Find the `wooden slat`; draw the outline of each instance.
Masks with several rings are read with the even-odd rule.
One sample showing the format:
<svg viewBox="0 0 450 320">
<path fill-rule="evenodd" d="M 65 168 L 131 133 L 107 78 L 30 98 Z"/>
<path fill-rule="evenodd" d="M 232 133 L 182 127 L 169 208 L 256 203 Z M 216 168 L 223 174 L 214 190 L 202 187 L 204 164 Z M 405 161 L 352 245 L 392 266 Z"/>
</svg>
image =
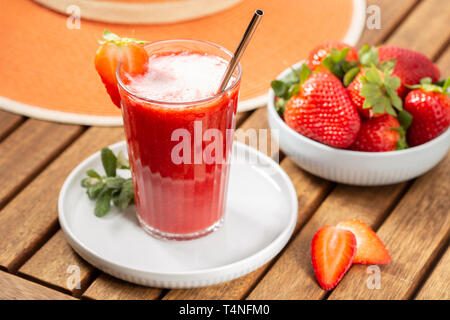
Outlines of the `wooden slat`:
<svg viewBox="0 0 450 320">
<path fill-rule="evenodd" d="M 450 35 L 450 29 L 442 26 L 448 26 L 450 7 L 450 1 L 432 0 L 426 0 L 420 2 L 398 29 L 392 34 L 387 42 L 389 44 L 407 48 L 413 50 L 418 50 L 431 58 L 435 58 L 435 56 L 446 43 Z"/>
<path fill-rule="evenodd" d="M 236 118 L 236 127 L 237 127 L 241 126 L 244 121 L 251 115 L 252 111 L 248 111 L 244 112 L 241 112 L 237 113 Z"/>
<path fill-rule="evenodd" d="M 0 110 L 0 142 L 4 138 L 22 122 L 24 121 L 24 117 L 4 111 Z"/>
<path fill-rule="evenodd" d="M 445 78 L 450 76 L 450 47 L 447 47 L 447 48 L 438 59 L 437 63 L 436 63 L 441 72 L 441 78 Z"/>
<path fill-rule="evenodd" d="M 325 200 L 297 236 L 286 249 L 283 254 L 249 296 L 249 299 L 322 299 L 326 293 L 317 284 L 312 268 L 310 254 L 310 245 L 312 237 L 319 228 L 326 225 L 334 225 L 343 220 L 355 218 L 360 219 L 373 227 L 377 226 L 398 198 L 406 184 L 392 186 L 364 188 L 339 185 L 333 191 Z"/>
<path fill-rule="evenodd" d="M 48 238 L 57 229 L 57 202 L 60 189 L 69 172 L 86 157 L 104 146 L 123 139 L 123 128 L 91 128 L 86 132 L 54 161 L 21 192 L 0 212 L 0 265 L 14 272 L 44 240 Z M 52 139 L 40 137 L 47 143 L 32 140 L 39 145 L 39 149 L 48 154 L 47 149 L 54 149 L 52 140 L 56 140 L 55 134 L 66 135 L 67 129 L 64 125 L 61 130 L 51 129 L 49 133 L 45 128 L 54 128 L 59 125 L 48 125 L 43 123 L 35 129 L 40 135 L 42 131 L 51 135 Z M 27 150 L 15 150 L 15 157 L 26 154 Z M 49 260 L 60 259 L 51 255 L 43 257 Z M 23 161 L 29 164 L 29 159 Z M 70 255 L 68 261 L 72 261 Z M 7 140 L 13 137 L 9 136 Z"/>
<path fill-rule="evenodd" d="M 235 139 L 246 144 L 251 146 L 268 155 L 274 159 L 278 160 L 280 156 L 278 141 L 277 141 L 275 136 L 272 135 L 269 126 L 267 116 L 267 111 L 266 107 L 255 110 L 248 118 L 239 128 L 236 132 Z M 251 141 L 249 137 L 253 137 Z"/>
<path fill-rule="evenodd" d="M 94 268 L 79 257 L 72 249 L 67 242 L 62 231 L 60 229 L 49 241 L 19 269 L 19 274 L 31 278 L 36 279 L 50 285 L 70 292 L 75 295 L 78 295 L 85 290 L 89 282 L 92 278 L 94 274 Z M 73 274 L 73 270 L 68 268 L 72 266 L 79 267 L 79 287 L 73 286 L 71 282 L 67 282 Z"/>
<path fill-rule="evenodd" d="M 426 281 L 414 299 L 423 300 L 450 300 L 450 249 L 447 249 L 444 255 L 437 264 L 429 278 Z"/>
<path fill-rule="evenodd" d="M 0 177 L 2 177 L 0 192 L 0 208 L 12 197 L 33 177 L 73 140 L 78 135 L 82 132 L 82 127 L 78 126 L 58 124 L 31 119 L 28 120 L 4 140 L 0 145 Z"/>
<path fill-rule="evenodd" d="M 158 299 L 162 291 L 161 289 L 151 288 L 135 285 L 112 277 L 104 273 L 99 277 L 95 281 L 87 290 L 83 295 L 84 298 L 110 300 L 119 300 L 140 299 L 153 300 Z"/>
<path fill-rule="evenodd" d="M 74 299 L 72 297 L 51 289 L 45 287 L 35 283 L 25 280 L 13 275 L 0 271 L 0 300 L 65 300 Z"/>
<path fill-rule="evenodd" d="M 344 278 L 331 295 L 329 299 L 407 299 L 411 297 L 426 272 L 428 267 L 442 248 L 447 242 L 447 236 L 450 229 L 450 217 L 449 213 L 450 201 L 448 195 L 450 191 L 450 153 L 445 160 L 430 172 L 417 179 L 395 209 L 381 226 L 377 233 L 390 251 L 392 259 L 390 263 L 381 268 L 381 288 L 376 290 L 369 290 L 365 284 L 367 277 L 364 267 L 354 268 Z"/>
<path fill-rule="evenodd" d="M 367 7 L 374 5 L 378 6 L 380 9 L 381 29 L 377 29 L 367 30 L 367 25 L 363 34 L 358 43 L 358 47 L 360 47 L 364 44 L 373 44 L 382 42 L 391 32 L 395 27 L 401 23 L 403 19 L 407 16 L 411 9 L 417 4 L 419 0 L 398 0 L 394 1 L 390 0 L 367 0 Z M 371 13 L 368 13 L 368 18 Z"/>
</svg>

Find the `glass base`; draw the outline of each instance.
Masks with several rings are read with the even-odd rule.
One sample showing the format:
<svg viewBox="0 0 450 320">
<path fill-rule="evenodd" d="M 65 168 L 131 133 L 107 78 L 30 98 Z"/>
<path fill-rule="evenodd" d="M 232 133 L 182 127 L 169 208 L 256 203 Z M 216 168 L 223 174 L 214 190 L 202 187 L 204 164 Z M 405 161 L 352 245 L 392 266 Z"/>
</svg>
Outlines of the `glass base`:
<svg viewBox="0 0 450 320">
<path fill-rule="evenodd" d="M 205 229 L 196 232 L 179 234 L 171 233 L 164 232 L 160 230 L 150 226 L 145 222 L 143 220 L 138 213 L 136 215 L 141 226 L 146 232 L 157 239 L 183 241 L 196 239 L 207 235 L 219 229 L 223 225 L 224 219 L 223 217 L 216 222 L 212 225 Z"/>
</svg>

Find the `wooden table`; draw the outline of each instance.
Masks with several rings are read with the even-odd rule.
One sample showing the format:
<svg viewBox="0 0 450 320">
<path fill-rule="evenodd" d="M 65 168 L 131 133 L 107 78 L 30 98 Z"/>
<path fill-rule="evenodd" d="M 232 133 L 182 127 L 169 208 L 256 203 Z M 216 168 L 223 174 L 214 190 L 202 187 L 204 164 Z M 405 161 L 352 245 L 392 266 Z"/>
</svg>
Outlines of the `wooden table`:
<svg viewBox="0 0 450 320">
<path fill-rule="evenodd" d="M 301 170 L 281 154 L 280 159 L 281 165 L 291 178 L 296 188 L 299 207 L 296 230 L 286 248 L 272 261 L 250 274 L 230 282 L 205 288 L 186 290 L 165 290 L 138 286 L 115 279 L 92 267 L 75 254 L 65 240 L 57 221 L 57 198 L 61 185 L 71 170 L 82 160 L 102 147 L 124 139 L 122 128 L 105 128 L 58 124 L 28 118 L 0 111 L 0 298 L 25 299 L 45 298 L 128 299 L 450 299 L 450 252 L 448 248 L 450 231 L 450 154 L 434 169 L 413 181 L 384 187 L 355 187 L 337 184 L 317 178 Z M 366 284 L 369 275 L 366 266 L 354 265 L 334 291 L 328 292 L 321 290 L 315 280 L 310 261 L 310 242 L 315 231 L 326 224 L 335 224 L 342 219 L 357 218 L 364 220 L 376 231 L 391 252 L 392 260 L 387 266 L 381 266 L 381 289 L 369 290 Z M 450 74 L 450 57 L 448 20 L 450 12 L 450 1 L 434 0 L 405 0 L 397 1 L 382 0 L 367 2 L 380 6 L 382 26 L 380 30 L 365 30 L 359 45 L 383 43 L 392 44 L 422 51 L 436 62 L 445 77 Z M 237 115 L 240 128 L 268 128 L 265 108 Z M 70 289 L 68 268 L 72 264 L 80 267 L 81 288 Z"/>
</svg>

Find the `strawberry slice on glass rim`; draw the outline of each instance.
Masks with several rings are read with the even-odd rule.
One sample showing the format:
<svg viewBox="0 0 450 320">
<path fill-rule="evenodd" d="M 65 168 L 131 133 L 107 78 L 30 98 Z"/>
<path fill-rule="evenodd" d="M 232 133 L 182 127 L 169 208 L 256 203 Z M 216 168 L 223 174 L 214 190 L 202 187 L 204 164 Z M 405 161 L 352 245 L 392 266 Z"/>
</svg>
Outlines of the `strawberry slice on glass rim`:
<svg viewBox="0 0 450 320">
<path fill-rule="evenodd" d="M 103 34 L 103 40 L 99 40 L 100 46 L 96 52 L 95 61 L 95 67 L 102 80 L 109 95 L 114 104 L 120 109 L 120 98 L 117 84 L 116 73 L 119 63 L 121 66 L 121 70 L 131 75 L 144 74 L 148 68 L 148 61 L 149 57 L 143 45 L 147 42 L 131 38 L 121 38 L 115 34 L 105 30 Z"/>
</svg>

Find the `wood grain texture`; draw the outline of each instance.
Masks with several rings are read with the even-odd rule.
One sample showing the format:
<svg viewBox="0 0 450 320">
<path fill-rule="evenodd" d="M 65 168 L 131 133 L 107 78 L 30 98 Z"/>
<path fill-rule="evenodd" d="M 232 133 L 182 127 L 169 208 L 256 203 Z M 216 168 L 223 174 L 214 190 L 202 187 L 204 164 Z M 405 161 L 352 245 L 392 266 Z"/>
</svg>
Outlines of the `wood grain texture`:
<svg viewBox="0 0 450 320">
<path fill-rule="evenodd" d="M 367 8 L 371 9 L 370 6 L 374 5 L 380 8 L 381 28 L 369 30 L 366 24 L 366 27 L 359 41 L 357 46 L 360 47 L 364 44 L 376 44 L 382 42 L 388 36 L 391 31 L 397 27 L 408 14 L 413 7 L 417 4 L 419 0 L 398 0 L 394 1 L 390 0 L 366 0 Z M 372 10 L 368 11 L 366 18 L 373 14 Z"/>
<path fill-rule="evenodd" d="M 368 187 L 364 188 L 339 185 L 332 191 L 295 238 L 288 246 L 283 254 L 251 293 L 249 299 L 322 299 L 326 292 L 320 288 L 315 279 L 311 263 L 310 246 L 314 233 L 324 225 L 334 225 L 343 220 L 355 218 L 362 220 L 372 227 L 376 227 L 399 197 L 406 184 L 399 184 L 385 187 Z"/>
<path fill-rule="evenodd" d="M 18 115 L 8 112 L 0 110 L 0 141 L 2 140 L 11 132 L 22 122 L 26 119 L 22 116 Z"/>
<path fill-rule="evenodd" d="M 102 147 L 123 139 L 123 128 L 97 128 L 93 127 L 86 132 L 43 171 L 0 212 L 0 265 L 15 273 L 21 265 L 37 248 L 44 241 L 57 229 L 57 202 L 60 189 L 67 176 L 82 160 Z M 45 140 L 48 145 L 43 146 L 44 141 L 35 141 L 43 150 L 53 149 L 51 141 L 47 136 Z M 45 128 L 53 128 L 57 125 L 48 126 L 40 121 L 41 125 L 35 129 L 40 133 L 49 131 Z M 58 130 L 52 129 L 50 135 L 66 135 L 66 130 Z M 16 157 L 27 151 L 15 150 Z M 62 257 L 53 257 L 53 259 L 62 259 Z"/>
<path fill-rule="evenodd" d="M 241 112 L 237 113 L 236 118 L 236 127 L 240 127 L 245 120 L 252 114 L 252 111 L 247 111 L 245 112 Z"/>
<path fill-rule="evenodd" d="M 276 135 L 274 135 L 270 132 L 267 116 L 267 110 L 266 107 L 260 108 L 254 111 L 242 125 L 236 130 L 235 139 L 236 140 L 247 144 L 269 156 L 276 161 L 278 161 L 280 157 L 279 146 Z"/>
<path fill-rule="evenodd" d="M 241 299 L 245 296 L 252 286 L 262 276 L 269 265 L 267 264 L 249 274 L 231 281 L 216 285 L 202 288 L 186 289 L 174 289 L 169 291 L 163 298 L 165 300 L 183 300 L 187 299 L 191 300 L 206 300 L 204 299 L 224 300 Z"/>
<path fill-rule="evenodd" d="M 433 59 L 435 56 L 446 43 L 450 35 L 450 29 L 442 27 L 448 25 L 450 6 L 450 1 L 432 0 L 426 0 L 420 2 L 404 21 L 401 25 L 389 38 L 387 44 L 403 47 L 413 50 L 417 50 L 423 53 Z"/>
<path fill-rule="evenodd" d="M 450 76 L 450 47 L 447 47 L 447 48 L 441 55 L 438 59 L 436 63 L 441 72 L 441 78 L 445 78 L 449 76 Z"/>
<path fill-rule="evenodd" d="M 436 266 L 414 299 L 423 300 L 450 300 L 450 248 L 447 248 L 445 253 Z"/>
<path fill-rule="evenodd" d="M 132 284 L 118 279 L 102 273 L 92 284 L 83 295 L 84 298 L 92 299 L 111 300 L 121 300 L 138 299 L 153 300 L 158 299 L 161 294 L 162 290 L 155 288 L 150 288 Z"/>
<path fill-rule="evenodd" d="M 82 127 L 78 126 L 58 124 L 37 120 L 31 119 L 28 120 L 4 140 L 0 145 L 0 174 L 2 185 L 0 189 L 0 208 L 11 198 L 46 165 L 78 135 L 82 132 Z"/>
<path fill-rule="evenodd" d="M 16 276 L 0 271 L 0 300 L 66 300 L 75 299 L 70 296 L 51 289 L 45 287 L 41 285 L 28 281 Z"/>
<path fill-rule="evenodd" d="M 77 296 L 86 289 L 88 283 L 92 278 L 94 274 L 94 267 L 87 263 L 77 254 L 73 250 L 67 242 L 62 231 L 60 229 L 50 240 L 46 242 L 44 246 L 35 253 L 19 270 L 19 274 L 39 281 L 72 293 Z M 75 286 L 72 282 L 68 281 L 74 275 L 72 269 L 68 268 L 74 266 L 79 268 L 79 286 Z"/>
<path fill-rule="evenodd" d="M 383 223 L 377 232 L 390 252 L 392 258 L 390 263 L 381 267 L 381 288 L 376 290 L 370 290 L 366 285 L 367 276 L 365 267 L 353 268 L 344 278 L 335 290 L 331 293 L 330 299 L 408 299 L 417 287 L 431 263 L 447 241 L 447 236 L 450 229 L 450 217 L 449 213 L 450 201 L 448 195 L 450 191 L 450 154 L 448 154 L 444 161 L 431 171 L 414 182 L 410 189 L 387 219 Z"/>
</svg>

